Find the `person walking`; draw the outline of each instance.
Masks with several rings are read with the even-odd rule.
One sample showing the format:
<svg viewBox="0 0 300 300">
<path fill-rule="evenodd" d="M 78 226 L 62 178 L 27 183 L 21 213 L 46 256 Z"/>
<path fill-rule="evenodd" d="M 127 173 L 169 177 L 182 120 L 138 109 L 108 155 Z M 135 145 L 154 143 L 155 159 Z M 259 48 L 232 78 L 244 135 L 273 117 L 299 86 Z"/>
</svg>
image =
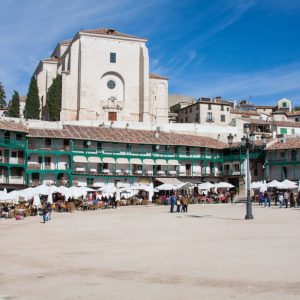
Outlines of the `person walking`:
<svg viewBox="0 0 300 300">
<path fill-rule="evenodd" d="M 47 220 L 47 216 L 48 212 L 47 205 L 44 205 L 42 209 L 43 224 L 44 223 L 45 224 Z"/>
<path fill-rule="evenodd" d="M 180 213 L 181 203 L 179 196 L 177 195 L 176 199 L 177 213 Z"/>
<path fill-rule="evenodd" d="M 282 193 L 283 192 L 279 192 L 278 197 L 279 203 L 279 207 L 282 208 L 283 206 L 284 201 L 284 197 Z"/>
<path fill-rule="evenodd" d="M 173 213 L 174 212 L 175 198 L 173 194 L 172 194 L 170 198 L 170 213 Z"/>
<path fill-rule="evenodd" d="M 290 194 L 290 205 L 291 209 L 293 207 L 295 207 L 295 199 L 294 194 L 292 191 Z"/>
<path fill-rule="evenodd" d="M 259 192 L 258 197 L 259 205 L 262 205 L 263 201 L 263 197 L 264 199 L 263 194 L 262 192 Z"/>
<path fill-rule="evenodd" d="M 263 196 L 264 200 L 264 207 L 267 207 L 267 205 L 270 207 L 269 195 L 268 195 L 267 191 L 265 191 Z"/>
<path fill-rule="evenodd" d="M 182 200 L 183 212 L 187 212 L 188 211 L 189 197 L 188 196 L 184 196 Z"/>
<path fill-rule="evenodd" d="M 47 221 L 51 220 L 52 212 L 52 208 L 50 203 L 47 203 L 47 218 L 46 216 L 47 220 Z"/>
<path fill-rule="evenodd" d="M 289 195 L 287 190 L 284 194 L 284 198 L 285 208 L 288 208 L 288 205 Z"/>
<path fill-rule="evenodd" d="M 279 191 L 277 190 L 275 194 L 275 206 L 277 206 L 279 199 Z"/>
</svg>

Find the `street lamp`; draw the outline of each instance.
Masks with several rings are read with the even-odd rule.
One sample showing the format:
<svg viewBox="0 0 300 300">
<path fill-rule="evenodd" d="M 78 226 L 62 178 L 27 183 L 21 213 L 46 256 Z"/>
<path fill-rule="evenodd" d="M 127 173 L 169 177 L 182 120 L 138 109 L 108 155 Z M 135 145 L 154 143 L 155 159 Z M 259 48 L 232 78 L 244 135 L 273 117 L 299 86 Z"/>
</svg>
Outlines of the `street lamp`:
<svg viewBox="0 0 300 300">
<path fill-rule="evenodd" d="M 245 124 L 244 126 L 244 130 L 245 134 L 241 140 L 241 147 L 245 149 L 246 149 L 247 172 L 247 193 L 246 210 L 246 214 L 245 219 L 252 219 L 254 218 L 252 212 L 252 202 L 250 192 L 250 165 L 249 150 L 251 149 L 255 142 L 255 135 L 254 133 L 250 133 L 250 124 Z M 231 147 L 233 141 L 233 137 L 230 133 L 227 138 L 228 139 L 228 143 Z"/>
</svg>

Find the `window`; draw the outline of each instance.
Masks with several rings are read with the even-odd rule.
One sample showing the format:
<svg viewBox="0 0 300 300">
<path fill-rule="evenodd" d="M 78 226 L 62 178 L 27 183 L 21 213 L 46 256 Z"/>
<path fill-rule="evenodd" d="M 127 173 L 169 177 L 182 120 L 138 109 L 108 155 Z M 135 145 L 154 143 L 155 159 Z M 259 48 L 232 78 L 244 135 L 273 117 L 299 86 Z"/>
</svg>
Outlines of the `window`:
<svg viewBox="0 0 300 300">
<path fill-rule="evenodd" d="M 69 146 L 70 142 L 70 140 L 66 139 L 63 140 L 63 145 L 65 146 Z"/>
<path fill-rule="evenodd" d="M 93 185 L 94 183 L 94 178 L 87 178 L 87 185 Z"/>
<path fill-rule="evenodd" d="M 212 122 L 213 120 L 212 114 L 213 113 L 209 112 L 207 114 L 207 122 Z"/>
<path fill-rule="evenodd" d="M 97 150 L 102 151 L 102 143 L 101 142 L 97 142 Z"/>
<path fill-rule="evenodd" d="M 16 140 L 22 140 L 22 134 L 18 133 L 16 135 Z"/>
<path fill-rule="evenodd" d="M 221 111 L 224 111 L 224 105 L 222 103 L 221 107 Z"/>
<path fill-rule="evenodd" d="M 38 158 L 38 163 L 41 164 L 42 162 L 42 157 L 40 155 Z"/>
<path fill-rule="evenodd" d="M 298 122 L 299 122 L 299 118 L 295 118 L 295 121 Z"/>
<path fill-rule="evenodd" d="M 88 142 L 87 141 L 83 141 L 83 148 L 88 148 Z"/>
<path fill-rule="evenodd" d="M 293 134 L 295 134 L 295 129 L 292 129 L 291 132 Z"/>
<path fill-rule="evenodd" d="M 199 110 L 199 104 L 197 104 L 197 108 L 196 108 L 198 112 Z"/>
<path fill-rule="evenodd" d="M 227 107 L 227 111 L 229 111 L 229 107 Z"/>
<path fill-rule="evenodd" d="M 200 119 L 200 115 L 201 114 L 197 113 L 195 118 L 195 122 L 199 123 Z"/>
<path fill-rule="evenodd" d="M 192 107 L 190 107 L 190 114 L 192 111 Z"/>
<path fill-rule="evenodd" d="M 286 179 L 288 176 L 288 172 L 287 167 L 283 167 L 282 169 L 283 173 L 283 177 L 285 177 L 282 179 Z"/>
<path fill-rule="evenodd" d="M 285 152 L 280 152 L 280 158 L 285 158 Z"/>
<path fill-rule="evenodd" d="M 39 173 L 32 173 L 32 180 L 35 180 L 33 181 L 38 180 L 39 180 Z"/>
<path fill-rule="evenodd" d="M 45 157 L 45 166 L 50 166 L 51 162 L 51 157 Z"/>
<path fill-rule="evenodd" d="M 287 107 L 287 103 L 286 102 L 282 102 L 284 103 L 282 104 L 285 109 Z"/>
<path fill-rule="evenodd" d="M 292 150 L 291 153 L 291 159 L 292 161 L 296 161 L 297 159 L 297 150 Z"/>
<path fill-rule="evenodd" d="M 221 122 L 225 122 L 225 115 L 221 115 Z"/>
<path fill-rule="evenodd" d="M 190 147 L 188 145 L 186 148 L 186 156 L 189 156 L 190 154 Z"/>
<path fill-rule="evenodd" d="M 117 86 L 116 85 L 115 81 L 111 80 L 110 79 L 107 83 L 107 86 L 109 89 L 113 89 Z"/>
<path fill-rule="evenodd" d="M 211 108 L 211 104 L 208 104 L 208 110 L 209 110 L 213 109 Z"/>
<path fill-rule="evenodd" d="M 12 151 L 11 156 L 11 157 L 16 158 L 17 156 L 17 152 L 16 151 Z"/>
<path fill-rule="evenodd" d="M 116 53 L 112 53 L 111 51 L 110 56 L 110 63 L 116 63 Z"/>
<path fill-rule="evenodd" d="M 186 116 L 185 121 L 187 124 L 188 122 L 188 118 Z"/>
<path fill-rule="evenodd" d="M 48 147 L 52 146 L 51 145 L 51 139 L 50 138 L 46 138 L 45 141 L 45 145 Z"/>
</svg>

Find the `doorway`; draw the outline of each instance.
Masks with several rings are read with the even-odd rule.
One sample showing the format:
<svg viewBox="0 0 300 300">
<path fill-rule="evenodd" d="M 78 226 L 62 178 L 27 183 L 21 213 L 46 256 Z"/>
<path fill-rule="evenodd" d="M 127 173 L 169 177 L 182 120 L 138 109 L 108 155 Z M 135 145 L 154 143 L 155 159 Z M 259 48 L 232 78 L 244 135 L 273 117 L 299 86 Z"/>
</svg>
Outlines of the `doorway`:
<svg viewBox="0 0 300 300">
<path fill-rule="evenodd" d="M 117 121 L 117 112 L 108 112 L 108 120 L 111 121 Z"/>
</svg>

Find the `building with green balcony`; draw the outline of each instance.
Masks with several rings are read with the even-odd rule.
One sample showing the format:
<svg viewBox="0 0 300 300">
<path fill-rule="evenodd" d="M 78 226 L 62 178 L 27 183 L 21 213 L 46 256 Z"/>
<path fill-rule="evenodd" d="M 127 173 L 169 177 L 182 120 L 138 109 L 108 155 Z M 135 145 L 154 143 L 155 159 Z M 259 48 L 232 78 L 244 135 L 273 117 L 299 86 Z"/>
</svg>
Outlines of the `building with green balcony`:
<svg viewBox="0 0 300 300">
<path fill-rule="evenodd" d="M 1 121 L 0 156 L 1 179 L 0 184 L 3 188 L 15 189 L 27 186 L 35 186 L 43 183 L 69 186 L 73 185 L 97 187 L 105 183 L 129 182 L 150 183 L 157 181 L 164 182 L 171 178 L 185 182 L 199 183 L 205 181 L 227 181 L 233 183 L 241 192 L 245 189 L 246 159 L 246 154 L 237 142 L 230 147 L 225 143 L 208 137 L 159 131 L 124 129 L 99 126 L 84 126 L 63 124 L 58 128 L 54 129 L 42 127 L 37 120 L 36 126 L 9 121 Z M 297 166 L 299 162 L 294 150 L 286 150 L 292 161 L 283 160 L 282 153 L 282 161 L 271 158 L 278 149 L 273 149 L 270 141 L 268 148 L 263 149 L 258 142 L 250 152 L 250 168 L 252 181 L 267 179 L 277 179 L 287 178 L 295 180 L 299 177 Z M 273 178 L 271 167 L 281 165 L 281 177 Z M 294 173 L 290 170 L 291 166 L 295 169 Z"/>
</svg>

